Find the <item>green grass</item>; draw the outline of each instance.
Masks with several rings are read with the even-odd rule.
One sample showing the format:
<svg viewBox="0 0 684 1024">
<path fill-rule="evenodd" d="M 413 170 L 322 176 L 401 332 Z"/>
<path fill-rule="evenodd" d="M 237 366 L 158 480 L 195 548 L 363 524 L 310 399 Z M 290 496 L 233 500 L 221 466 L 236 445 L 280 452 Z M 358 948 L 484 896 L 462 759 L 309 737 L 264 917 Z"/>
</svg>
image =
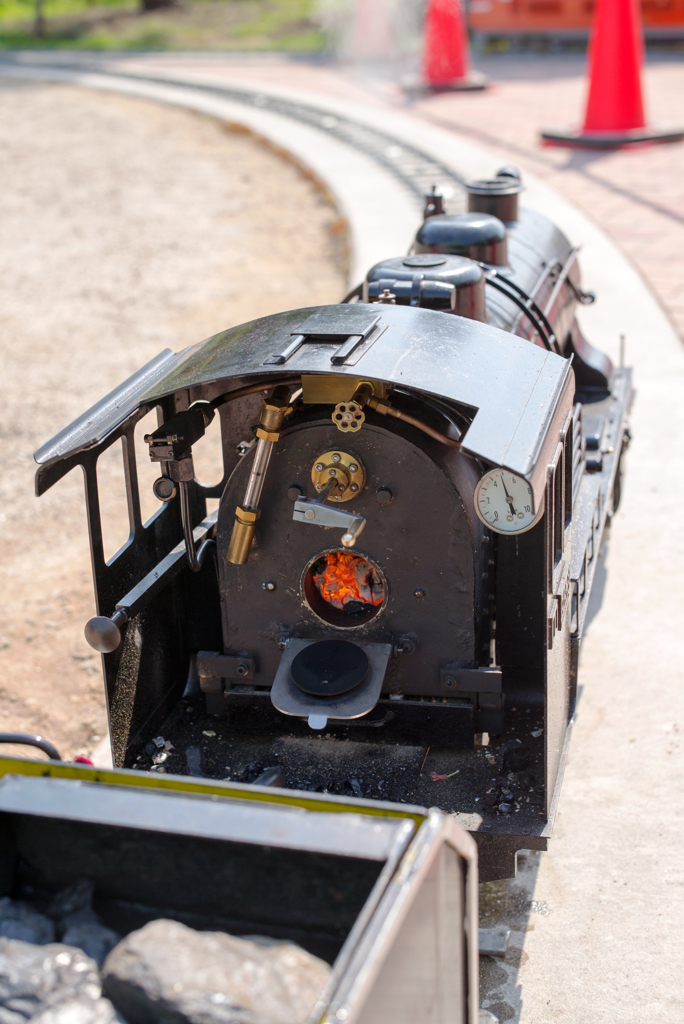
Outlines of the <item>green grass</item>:
<svg viewBox="0 0 684 1024">
<path fill-rule="evenodd" d="M 45 35 L 38 39 L 33 33 L 34 5 L 28 0 L 0 0 L 0 49 L 33 48 L 56 48 L 106 50 L 262 50 L 321 51 L 325 45 L 324 34 L 311 18 L 313 0 L 186 0 L 174 7 L 143 13 L 133 0 L 44 0 Z"/>
</svg>

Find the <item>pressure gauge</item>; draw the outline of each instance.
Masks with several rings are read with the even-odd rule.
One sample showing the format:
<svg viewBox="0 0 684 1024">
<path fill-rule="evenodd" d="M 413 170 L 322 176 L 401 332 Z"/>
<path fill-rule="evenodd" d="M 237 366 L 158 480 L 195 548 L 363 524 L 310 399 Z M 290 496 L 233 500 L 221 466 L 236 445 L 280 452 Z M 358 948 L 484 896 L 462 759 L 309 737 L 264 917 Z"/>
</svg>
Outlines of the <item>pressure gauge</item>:
<svg viewBox="0 0 684 1024">
<path fill-rule="evenodd" d="M 483 475 L 476 488 L 474 501 L 476 513 L 485 526 L 501 534 L 517 534 L 525 532 L 537 523 L 544 511 L 543 502 L 537 512 L 532 512 L 532 489 L 525 479 L 501 468 L 496 468 Z"/>
</svg>

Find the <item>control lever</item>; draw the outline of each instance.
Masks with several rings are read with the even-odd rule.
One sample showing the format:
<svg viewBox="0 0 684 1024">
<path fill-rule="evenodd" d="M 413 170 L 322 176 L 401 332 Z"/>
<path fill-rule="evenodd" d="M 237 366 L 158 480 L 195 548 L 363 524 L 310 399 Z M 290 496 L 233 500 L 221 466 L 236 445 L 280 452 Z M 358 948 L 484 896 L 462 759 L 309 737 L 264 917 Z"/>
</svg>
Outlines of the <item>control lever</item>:
<svg viewBox="0 0 684 1024">
<path fill-rule="evenodd" d="M 332 477 L 322 491 L 313 499 L 302 498 L 297 500 L 294 505 L 293 520 L 310 524 L 329 527 L 342 527 L 346 530 L 341 539 L 342 545 L 349 548 L 354 546 L 358 537 L 366 525 L 366 518 L 323 503 L 337 481 Z"/>
<path fill-rule="evenodd" d="M 148 443 L 150 459 L 153 463 L 162 463 L 165 468 L 164 474 L 152 485 L 155 496 L 163 502 L 169 501 L 180 491 L 180 510 L 188 567 L 193 572 L 199 572 L 209 549 L 215 547 L 215 540 L 207 537 L 197 549 L 195 545 L 190 502 L 189 485 L 195 478 L 191 446 L 204 436 L 207 427 L 214 419 L 214 410 L 208 403 L 200 401 L 186 410 L 177 413 L 151 433 L 144 435 L 144 440 Z M 118 647 L 121 638 L 116 639 L 117 622 L 113 627 L 107 627 L 104 617 L 96 617 L 86 626 L 86 637 L 91 646 L 103 653 L 109 653 Z M 98 627 L 91 629 L 91 623 L 101 623 Z"/>
</svg>

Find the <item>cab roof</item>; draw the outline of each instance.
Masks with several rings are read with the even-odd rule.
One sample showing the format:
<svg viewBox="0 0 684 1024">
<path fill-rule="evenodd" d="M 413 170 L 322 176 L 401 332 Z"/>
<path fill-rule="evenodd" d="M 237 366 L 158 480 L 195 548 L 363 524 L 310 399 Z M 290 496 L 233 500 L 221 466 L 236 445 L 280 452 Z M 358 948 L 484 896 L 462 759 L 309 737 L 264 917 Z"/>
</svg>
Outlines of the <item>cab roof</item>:
<svg viewBox="0 0 684 1024">
<path fill-rule="evenodd" d="M 216 384 L 216 394 L 256 382 L 304 373 L 346 375 L 385 382 L 469 406 L 474 415 L 463 441 L 463 448 L 474 455 L 531 479 L 558 403 L 572 380 L 570 361 L 515 336 L 479 322 L 436 311 L 408 306 L 357 303 L 312 307 L 275 314 L 228 329 L 178 353 L 165 350 L 34 453 L 41 467 L 99 444 L 141 406 L 176 392 Z"/>
</svg>

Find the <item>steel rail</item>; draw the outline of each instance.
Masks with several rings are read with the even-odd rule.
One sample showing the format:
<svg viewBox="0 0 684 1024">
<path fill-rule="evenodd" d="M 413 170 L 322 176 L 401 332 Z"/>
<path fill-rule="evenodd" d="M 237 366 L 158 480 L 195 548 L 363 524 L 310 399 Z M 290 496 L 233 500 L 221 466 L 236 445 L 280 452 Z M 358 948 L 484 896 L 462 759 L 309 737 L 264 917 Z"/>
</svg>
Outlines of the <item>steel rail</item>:
<svg viewBox="0 0 684 1024">
<path fill-rule="evenodd" d="M 87 68 L 76 62 L 61 62 L 57 65 L 43 64 L 39 66 L 83 73 L 87 71 L 112 78 L 173 87 L 217 96 L 251 107 L 281 115 L 311 126 L 362 152 L 388 171 L 423 205 L 425 195 L 433 185 L 451 185 L 461 192 L 466 182 L 457 172 L 429 154 L 398 137 L 343 114 L 329 112 L 313 104 L 276 96 L 254 89 L 202 82 L 194 82 L 161 75 L 138 74 L 94 67 Z"/>
</svg>

